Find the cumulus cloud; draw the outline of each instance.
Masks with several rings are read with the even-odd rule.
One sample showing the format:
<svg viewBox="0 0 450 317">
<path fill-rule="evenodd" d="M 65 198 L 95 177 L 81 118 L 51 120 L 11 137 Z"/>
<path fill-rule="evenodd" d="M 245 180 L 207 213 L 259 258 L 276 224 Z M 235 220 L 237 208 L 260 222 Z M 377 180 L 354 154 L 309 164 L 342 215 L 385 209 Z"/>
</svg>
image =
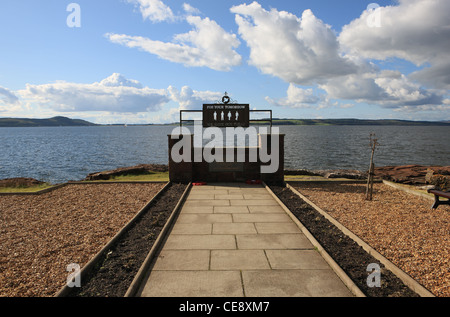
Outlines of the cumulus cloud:
<svg viewBox="0 0 450 317">
<path fill-rule="evenodd" d="M 138 81 L 130 80 L 119 74 L 114 74 L 109 77 L 101 81 L 90 84 L 86 84 L 63 82 L 58 82 L 49 84 L 35 85 L 27 84 L 26 89 L 18 91 L 21 97 L 29 102 L 50 108 L 56 111 L 66 112 L 83 111 L 96 111 L 133 112 L 158 111 L 166 103 L 170 101 L 164 89 L 152 89 L 147 87 L 143 87 Z"/>
<path fill-rule="evenodd" d="M 180 109 L 193 110 L 201 110 L 204 103 L 213 103 L 219 100 L 222 96 L 222 94 L 218 92 L 206 91 L 198 91 L 194 90 L 188 86 L 183 86 L 181 91 L 176 88 L 169 85 L 168 92 L 171 99 L 179 104 Z"/>
<path fill-rule="evenodd" d="M 350 100 L 372 104 L 377 104 L 384 107 L 394 108 L 406 106 L 433 105 L 440 105 L 443 99 L 441 95 L 430 90 L 426 90 L 417 83 L 410 80 L 404 75 L 399 72 L 386 70 L 375 73 L 353 74 L 342 78 L 329 80 L 326 84 L 319 86 L 326 91 L 331 98 Z"/>
<path fill-rule="evenodd" d="M 266 97 L 266 100 L 271 104 L 278 106 L 294 108 L 307 108 L 315 105 L 317 106 L 320 102 L 324 101 L 324 94 L 318 95 L 314 93 L 313 89 L 309 88 L 310 89 L 304 89 L 297 87 L 293 84 L 290 84 L 287 90 L 287 95 L 285 98 L 273 99 L 269 97 Z"/>
<path fill-rule="evenodd" d="M 128 2 L 135 4 L 136 7 L 138 7 L 141 13 L 144 20 L 148 19 L 153 22 L 174 21 L 176 18 L 172 11 L 170 7 L 169 7 L 160 0 L 128 0 Z"/>
<path fill-rule="evenodd" d="M 347 100 L 379 105 L 385 107 L 404 109 L 406 107 L 422 109 L 418 106 L 438 106 L 442 104 L 445 92 L 433 88 L 443 88 L 450 83 L 449 33 L 450 27 L 441 27 L 450 25 L 448 16 L 441 9 L 450 5 L 439 7 L 440 0 L 430 1 L 413 1 L 400 1 L 399 6 L 379 7 L 375 13 L 380 15 L 381 27 L 373 27 L 373 11 L 367 10 L 344 28 L 340 35 L 336 34 L 332 28 L 316 17 L 311 10 L 305 10 L 299 18 L 291 13 L 274 9 L 266 10 L 257 2 L 232 7 L 230 12 L 234 13 L 240 36 L 244 39 L 250 49 L 249 63 L 257 68 L 262 72 L 279 78 L 290 84 L 285 98 L 275 99 L 266 96 L 267 101 L 275 105 L 289 107 L 308 107 L 314 104 L 320 107 L 332 104 L 331 100 Z M 430 67 L 407 76 L 396 71 L 382 70 L 370 60 L 384 60 L 391 57 L 403 58 L 419 65 L 430 63 Z M 298 87 L 316 85 L 327 94 L 313 94 L 312 90 Z M 429 87 L 425 84 L 435 81 L 441 84 Z"/>
<path fill-rule="evenodd" d="M 190 14 L 193 15 L 197 15 L 201 13 L 200 10 L 194 7 L 187 3 L 183 3 L 183 8 L 185 12 Z"/>
<path fill-rule="evenodd" d="M 394 6 L 379 7 L 376 12 L 365 10 L 360 17 L 343 27 L 342 31 L 339 37 L 339 41 L 346 50 L 364 57 L 380 60 L 384 60 L 391 57 L 401 58 L 411 62 L 418 66 L 424 66 L 425 68 L 416 72 L 412 77 L 432 87 L 449 89 L 450 85 L 450 40 L 450 2 L 446 0 L 399 0 L 398 5 Z M 379 27 L 375 27 L 368 22 L 372 14 L 377 14 L 379 18 Z"/>
<path fill-rule="evenodd" d="M 8 89 L 0 86 L 0 103 L 3 103 L 7 105 L 15 105 L 19 104 L 19 100 L 17 96 L 12 92 Z"/>
<path fill-rule="evenodd" d="M 195 28 L 187 33 L 179 34 L 175 35 L 173 42 L 162 42 L 139 36 L 135 36 L 115 34 L 106 34 L 106 36 L 111 42 L 132 48 L 137 48 L 156 55 L 163 59 L 193 67 L 208 67 L 215 70 L 224 71 L 229 71 L 234 66 L 241 64 L 241 56 L 234 49 L 240 45 L 240 42 L 235 35 L 227 32 L 214 21 L 207 18 L 203 19 L 197 16 L 187 16 L 186 21 Z"/>
<path fill-rule="evenodd" d="M 301 85 L 312 84 L 334 77 L 353 73 L 357 67 L 350 61 L 339 53 L 339 44 L 333 30 L 321 20 L 315 17 L 311 10 L 305 10 L 300 18 L 291 13 L 274 9 L 268 11 L 262 8 L 259 3 L 254 2 L 248 5 L 244 4 L 232 7 L 230 12 L 235 13 L 235 19 L 239 29 L 239 33 L 246 42 L 250 49 L 250 58 L 249 63 L 259 69 L 264 73 L 276 76 L 288 82 Z"/>
</svg>

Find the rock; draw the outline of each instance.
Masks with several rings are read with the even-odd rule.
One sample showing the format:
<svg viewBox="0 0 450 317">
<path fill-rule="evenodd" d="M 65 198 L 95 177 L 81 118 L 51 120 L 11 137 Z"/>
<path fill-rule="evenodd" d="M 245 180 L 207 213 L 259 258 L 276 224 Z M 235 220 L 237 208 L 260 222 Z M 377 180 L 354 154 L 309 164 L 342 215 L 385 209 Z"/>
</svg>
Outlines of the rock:
<svg viewBox="0 0 450 317">
<path fill-rule="evenodd" d="M 356 179 L 363 179 L 367 178 L 367 173 L 355 170 L 325 170 L 321 171 L 316 171 L 314 172 L 326 178 L 337 178 Z"/>
<path fill-rule="evenodd" d="M 108 180 L 113 176 L 117 176 L 131 174 L 145 174 L 151 172 L 168 172 L 168 166 L 160 164 L 141 164 L 135 166 L 118 168 L 113 170 L 91 173 L 87 175 L 85 179 L 86 181 L 99 180 Z"/>
<path fill-rule="evenodd" d="M 429 184 L 434 187 L 443 191 L 449 191 L 450 189 L 450 176 L 448 175 L 442 175 L 437 173 L 432 169 L 428 169 L 425 178 L 426 183 Z"/>
<path fill-rule="evenodd" d="M 412 165 L 406 165 L 402 166 L 393 166 L 375 167 L 375 176 L 383 179 L 395 182 L 400 183 L 415 185 L 423 185 L 429 183 L 425 178 L 430 178 L 432 174 L 450 175 L 450 166 L 434 166 Z"/>
<path fill-rule="evenodd" d="M 46 183 L 32 178 L 25 178 L 21 177 L 19 178 L 11 178 L 0 180 L 0 187 L 30 187 L 40 185 Z"/>
<path fill-rule="evenodd" d="M 292 170 L 288 169 L 284 171 L 285 176 L 286 175 L 299 175 L 316 176 L 320 176 L 320 175 L 312 171 L 311 171 L 304 169 Z"/>
</svg>

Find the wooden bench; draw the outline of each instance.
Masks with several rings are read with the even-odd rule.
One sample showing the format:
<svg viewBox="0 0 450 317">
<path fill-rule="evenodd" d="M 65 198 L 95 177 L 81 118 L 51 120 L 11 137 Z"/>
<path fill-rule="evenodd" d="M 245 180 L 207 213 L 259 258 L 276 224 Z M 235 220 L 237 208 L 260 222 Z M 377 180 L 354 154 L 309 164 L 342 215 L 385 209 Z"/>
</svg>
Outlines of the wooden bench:
<svg viewBox="0 0 450 317">
<path fill-rule="evenodd" d="M 432 209 L 436 209 L 439 205 L 450 205 L 450 191 L 446 191 L 446 192 L 440 190 L 434 189 L 429 189 L 428 192 L 434 194 L 435 200 L 434 205 L 433 203 Z M 447 198 L 447 200 L 440 200 L 440 196 L 441 197 Z"/>
</svg>

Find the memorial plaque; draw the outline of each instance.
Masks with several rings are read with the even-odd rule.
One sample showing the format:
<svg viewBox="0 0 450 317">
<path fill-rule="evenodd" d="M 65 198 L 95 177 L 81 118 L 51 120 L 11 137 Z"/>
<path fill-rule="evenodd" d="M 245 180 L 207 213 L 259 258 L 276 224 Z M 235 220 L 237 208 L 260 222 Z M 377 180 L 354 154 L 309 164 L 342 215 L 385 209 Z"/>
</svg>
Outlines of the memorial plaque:
<svg viewBox="0 0 450 317">
<path fill-rule="evenodd" d="M 249 127 L 249 104 L 203 104 L 203 127 Z"/>
<path fill-rule="evenodd" d="M 242 162 L 212 162 L 210 163 L 209 164 L 209 172 L 243 172 L 244 170 L 244 163 Z"/>
</svg>

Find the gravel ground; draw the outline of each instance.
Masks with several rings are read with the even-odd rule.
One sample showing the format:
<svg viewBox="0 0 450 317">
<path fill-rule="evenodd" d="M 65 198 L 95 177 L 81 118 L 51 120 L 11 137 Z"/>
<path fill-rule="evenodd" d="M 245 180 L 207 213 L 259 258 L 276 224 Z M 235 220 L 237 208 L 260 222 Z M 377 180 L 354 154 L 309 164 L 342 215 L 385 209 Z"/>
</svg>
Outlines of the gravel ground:
<svg viewBox="0 0 450 317">
<path fill-rule="evenodd" d="M 374 184 L 373 202 L 364 200 L 365 194 L 365 184 L 354 184 L 292 183 L 291 185 L 374 248 L 388 259 L 437 296 L 444 297 L 450 297 L 450 206 L 440 206 L 435 210 L 431 209 L 432 201 L 421 197 L 398 190 L 383 184 Z"/>
<path fill-rule="evenodd" d="M 109 184 L 69 185 L 45 194 L 33 196 L 23 195 L 0 196 L 0 297 L 40 297 L 53 296 L 65 285 L 68 274 L 67 266 L 72 263 L 76 263 L 83 267 L 141 208 L 145 206 L 164 185 L 163 183 L 144 184 Z"/>
</svg>

